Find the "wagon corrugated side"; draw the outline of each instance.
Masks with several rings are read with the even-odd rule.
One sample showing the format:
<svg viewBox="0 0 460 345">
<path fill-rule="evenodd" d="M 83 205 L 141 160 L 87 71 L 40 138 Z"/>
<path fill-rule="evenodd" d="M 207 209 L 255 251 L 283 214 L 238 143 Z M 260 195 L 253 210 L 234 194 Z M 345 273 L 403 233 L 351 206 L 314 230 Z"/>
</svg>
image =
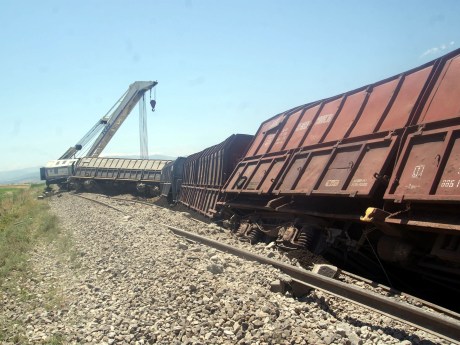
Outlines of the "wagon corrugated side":
<svg viewBox="0 0 460 345">
<path fill-rule="evenodd" d="M 219 144 L 210 147 L 202 151 L 189 156 L 184 163 L 184 172 L 179 201 L 185 205 L 209 217 L 214 216 L 216 209 L 216 204 L 220 194 L 220 190 L 237 163 L 245 153 L 249 144 L 254 136 L 241 134 L 234 134 Z"/>
</svg>

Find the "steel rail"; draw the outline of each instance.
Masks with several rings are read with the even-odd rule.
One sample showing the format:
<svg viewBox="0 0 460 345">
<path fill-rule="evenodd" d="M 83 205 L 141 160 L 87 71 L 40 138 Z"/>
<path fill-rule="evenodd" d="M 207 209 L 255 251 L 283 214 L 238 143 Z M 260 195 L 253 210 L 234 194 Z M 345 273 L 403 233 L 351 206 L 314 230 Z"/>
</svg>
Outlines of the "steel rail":
<svg viewBox="0 0 460 345">
<path fill-rule="evenodd" d="M 147 201 L 132 199 L 127 199 L 116 197 L 106 196 L 104 196 L 110 200 L 122 201 L 136 203 L 143 204 L 149 206 L 153 206 L 162 208 L 163 207 L 154 204 Z"/>
<path fill-rule="evenodd" d="M 229 253 L 250 261 L 255 261 L 259 263 L 273 266 L 307 287 L 312 287 L 352 302 L 390 317 L 405 324 L 409 324 L 417 328 L 425 331 L 429 333 L 455 343 L 460 343 L 460 322 L 447 317 L 430 312 L 424 310 L 410 305 L 396 301 L 369 291 L 314 273 L 241 249 L 174 227 L 160 223 L 159 224 L 169 229 L 175 234 L 193 241 L 207 245 L 223 252 Z"/>
<path fill-rule="evenodd" d="M 106 196 L 104 196 L 110 200 L 122 201 L 126 201 L 128 202 L 142 204 L 148 206 L 156 207 L 161 209 L 170 210 L 172 209 L 163 206 L 157 205 L 151 202 L 141 200 L 131 199 L 127 199 L 115 197 Z M 208 225 L 209 223 L 204 222 L 204 221 L 190 217 L 189 219 L 195 222 L 200 223 L 204 225 Z M 193 210 L 191 210 L 194 212 L 197 212 Z"/>
<path fill-rule="evenodd" d="M 70 195 L 76 196 L 83 199 L 91 201 L 96 203 L 107 207 L 117 211 L 126 215 L 128 215 L 128 213 L 113 206 L 107 204 L 103 202 L 90 198 L 78 194 L 72 193 Z"/>
<path fill-rule="evenodd" d="M 373 281 L 363 277 L 344 270 L 340 270 L 340 274 L 351 278 L 356 280 L 361 281 L 374 287 L 378 287 L 385 291 L 393 296 L 398 296 L 407 298 L 415 302 L 422 304 L 427 307 L 437 312 L 445 315 L 460 322 L 460 314 L 454 311 L 448 309 L 439 305 L 433 304 L 435 303 L 420 298 L 392 288 L 387 286 Z"/>
</svg>

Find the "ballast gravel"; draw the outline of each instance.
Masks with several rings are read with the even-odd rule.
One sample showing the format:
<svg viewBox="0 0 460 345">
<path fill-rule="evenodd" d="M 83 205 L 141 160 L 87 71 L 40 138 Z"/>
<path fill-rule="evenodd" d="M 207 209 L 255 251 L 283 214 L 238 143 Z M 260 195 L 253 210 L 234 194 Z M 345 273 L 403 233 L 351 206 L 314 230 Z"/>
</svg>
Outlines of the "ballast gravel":
<svg viewBox="0 0 460 345">
<path fill-rule="evenodd" d="M 58 216 L 64 235 L 71 238 L 70 245 L 63 249 L 55 243 L 37 245 L 30 258 L 31 274 L 19 283 L 15 291 L 2 293 L 0 300 L 0 331 L 10 335 L 2 344 L 26 343 L 99 344 L 387 344 L 450 344 L 424 332 L 318 291 L 313 291 L 301 298 L 294 298 L 288 293 L 272 293 L 273 284 L 287 279 L 274 268 L 243 260 L 176 236 L 158 223 L 165 223 L 219 238 L 223 230 L 216 226 L 195 221 L 186 214 L 169 209 L 120 201 L 111 203 L 126 214 L 69 194 L 42 200 L 50 203 L 52 212 Z M 260 245 L 253 249 L 276 259 L 288 260 L 277 252 L 272 246 Z M 235 244 L 242 245 L 235 239 Z"/>
</svg>

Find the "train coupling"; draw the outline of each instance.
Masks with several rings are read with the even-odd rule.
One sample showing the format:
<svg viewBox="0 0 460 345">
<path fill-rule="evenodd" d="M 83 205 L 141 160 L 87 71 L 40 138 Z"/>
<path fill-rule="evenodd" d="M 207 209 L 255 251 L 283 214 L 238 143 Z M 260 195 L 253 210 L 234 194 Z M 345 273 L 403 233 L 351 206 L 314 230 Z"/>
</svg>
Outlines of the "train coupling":
<svg viewBox="0 0 460 345">
<path fill-rule="evenodd" d="M 373 207 L 369 207 L 366 211 L 364 216 L 361 216 L 360 219 L 363 222 L 367 223 L 371 223 L 380 230 L 384 233 L 391 236 L 402 237 L 401 230 L 394 226 L 385 222 L 386 218 L 391 215 L 391 214 L 383 210 Z"/>
<path fill-rule="evenodd" d="M 364 222 L 368 222 L 372 223 L 377 222 L 384 222 L 385 218 L 391 214 L 383 210 L 373 207 L 368 207 L 366 210 L 365 215 L 360 217 L 360 220 Z"/>
</svg>

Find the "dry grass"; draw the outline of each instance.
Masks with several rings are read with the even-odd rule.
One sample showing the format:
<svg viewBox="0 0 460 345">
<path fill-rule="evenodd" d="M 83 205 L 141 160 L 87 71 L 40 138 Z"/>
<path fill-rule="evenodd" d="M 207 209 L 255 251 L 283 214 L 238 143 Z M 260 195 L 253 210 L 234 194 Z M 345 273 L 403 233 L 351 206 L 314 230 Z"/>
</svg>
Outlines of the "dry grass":
<svg viewBox="0 0 460 345">
<path fill-rule="evenodd" d="M 72 242 L 69 236 L 60 236 L 57 218 L 49 212 L 49 207 L 46 200 L 36 200 L 43 190 L 44 184 L 39 185 L 17 186 L 0 186 L 0 295 L 9 296 L 21 302 L 34 303 L 34 297 L 27 288 L 18 288 L 26 276 L 32 273 L 27 260 L 31 249 L 40 241 L 53 242 L 59 252 L 72 253 Z M 19 344 L 24 344 L 28 343 L 22 330 L 24 326 L 11 321 L 11 324 L 0 325 L 0 342 L 7 340 Z M 46 296 L 48 301 L 56 301 L 59 297 L 59 292 L 51 289 Z M 45 344 L 60 344 L 64 342 L 62 336 L 53 336 Z"/>
<path fill-rule="evenodd" d="M 41 200 L 37 200 L 37 196 L 42 192 L 43 184 L 38 185 L 32 185 L 27 188 L 20 188 L 0 187 L 0 195 L 2 196 L 0 200 L 0 285 L 5 277 L 20 272 L 24 271 L 28 252 L 38 238 L 45 238 L 51 240 L 56 237 L 59 232 L 56 217 L 50 214 L 48 204 Z"/>
</svg>

